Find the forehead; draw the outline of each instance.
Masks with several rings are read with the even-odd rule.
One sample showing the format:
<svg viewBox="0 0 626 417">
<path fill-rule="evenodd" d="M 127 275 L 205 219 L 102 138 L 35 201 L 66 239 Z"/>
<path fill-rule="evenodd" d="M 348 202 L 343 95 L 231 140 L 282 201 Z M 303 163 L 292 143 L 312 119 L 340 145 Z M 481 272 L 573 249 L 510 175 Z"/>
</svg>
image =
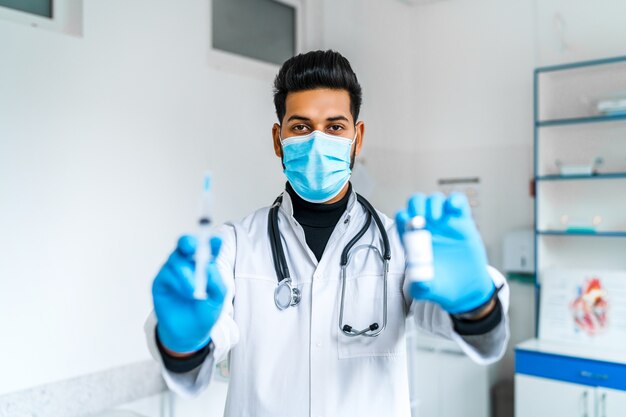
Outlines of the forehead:
<svg viewBox="0 0 626 417">
<path fill-rule="evenodd" d="M 339 89 L 331 89 L 322 88 L 316 89 L 291 92 L 287 94 L 285 105 L 285 117 L 287 118 L 291 115 L 297 115 L 306 117 L 312 119 L 324 119 L 331 117 L 342 115 L 352 121 L 352 116 L 350 110 L 350 97 L 347 90 Z"/>
</svg>

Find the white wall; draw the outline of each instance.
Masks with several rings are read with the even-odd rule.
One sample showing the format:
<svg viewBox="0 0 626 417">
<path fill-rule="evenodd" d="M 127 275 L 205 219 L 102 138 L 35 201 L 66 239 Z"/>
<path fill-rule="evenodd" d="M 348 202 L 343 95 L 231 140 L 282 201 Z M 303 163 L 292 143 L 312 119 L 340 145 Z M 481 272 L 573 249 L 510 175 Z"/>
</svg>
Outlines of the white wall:
<svg viewBox="0 0 626 417">
<path fill-rule="evenodd" d="M 269 204 L 282 188 L 283 176 L 272 149 L 270 131 L 274 119 L 270 78 L 243 77 L 215 71 L 208 60 L 208 2 L 201 0 L 178 2 L 170 0 L 86 1 L 84 7 L 84 37 L 78 38 L 0 20 L 0 300 L 0 394 L 19 389 L 148 358 L 141 325 L 151 308 L 150 283 L 181 232 L 193 230 L 203 170 L 210 167 L 214 174 L 217 221 L 240 217 L 256 208 Z"/>
<path fill-rule="evenodd" d="M 543 66 L 626 55 L 626 26 L 624 22 L 626 14 L 626 2 L 619 0 L 598 0 L 594 1 L 580 0 L 535 0 L 536 42 L 536 61 L 538 66 Z"/>
</svg>

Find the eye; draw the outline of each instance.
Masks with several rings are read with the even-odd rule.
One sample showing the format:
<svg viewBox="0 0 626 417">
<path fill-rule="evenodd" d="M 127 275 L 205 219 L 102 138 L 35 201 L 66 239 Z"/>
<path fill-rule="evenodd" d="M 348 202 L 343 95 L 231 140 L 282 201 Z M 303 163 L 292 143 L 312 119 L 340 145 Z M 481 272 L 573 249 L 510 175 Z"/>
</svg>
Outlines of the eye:
<svg viewBox="0 0 626 417">
<path fill-rule="evenodd" d="M 330 125 L 328 128 L 328 130 L 334 133 L 336 132 L 340 132 L 344 129 L 342 125 L 338 124 L 334 124 L 336 125 Z"/>
<path fill-rule="evenodd" d="M 292 130 L 299 133 L 304 132 L 308 130 L 308 128 L 306 125 L 302 124 L 298 124 L 291 127 Z"/>
</svg>

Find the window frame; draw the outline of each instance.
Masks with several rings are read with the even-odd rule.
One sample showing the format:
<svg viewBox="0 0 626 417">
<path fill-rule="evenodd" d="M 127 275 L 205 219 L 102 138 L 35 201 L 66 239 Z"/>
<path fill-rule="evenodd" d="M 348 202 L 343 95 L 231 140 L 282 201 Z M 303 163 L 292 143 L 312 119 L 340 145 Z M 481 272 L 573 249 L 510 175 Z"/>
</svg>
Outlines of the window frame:
<svg viewBox="0 0 626 417">
<path fill-rule="evenodd" d="M 9 8 L 10 7 L 0 6 L 0 20 L 9 21 L 37 28 L 45 29 L 77 36 L 82 36 L 83 4 L 83 0 L 52 0 L 52 17 L 50 18 L 22 11 Z"/>
<path fill-rule="evenodd" d="M 212 23 L 213 3 L 214 0 L 209 0 L 209 31 L 208 35 L 209 63 L 211 67 L 215 69 L 266 80 L 272 80 L 280 67 L 280 65 L 215 48 L 213 46 L 213 27 Z M 302 0 L 271 0 L 294 8 L 295 14 L 295 54 L 300 53 L 304 49 L 305 36 L 304 5 Z"/>
</svg>

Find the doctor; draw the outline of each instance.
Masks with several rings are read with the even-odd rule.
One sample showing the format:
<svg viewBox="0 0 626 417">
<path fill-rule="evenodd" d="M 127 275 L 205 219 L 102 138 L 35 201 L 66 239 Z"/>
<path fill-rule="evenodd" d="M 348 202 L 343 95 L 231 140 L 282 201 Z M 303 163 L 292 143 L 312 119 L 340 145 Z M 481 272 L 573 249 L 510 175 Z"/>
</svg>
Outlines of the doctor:
<svg viewBox="0 0 626 417">
<path fill-rule="evenodd" d="M 208 268 L 207 300 L 193 299 L 195 238 L 183 235 L 152 284 L 154 311 L 144 327 L 152 354 L 161 365 L 167 385 L 180 395 L 194 396 L 210 383 L 214 365 L 230 354 L 230 380 L 225 416 L 410 416 L 404 319 L 409 315 L 424 330 L 455 341 L 471 359 L 485 365 L 502 358 L 508 341 L 508 286 L 500 273 L 488 266 L 484 246 L 472 220 L 467 200 L 461 195 L 412 195 L 405 209 L 398 212 L 395 222 L 373 208 L 358 196 L 349 181 L 352 165 L 362 149 L 365 128 L 358 118 L 361 101 L 361 88 L 347 59 L 335 51 L 315 51 L 293 57 L 283 64 L 274 82 L 274 100 L 278 121 L 272 128 L 274 150 L 287 177 L 286 189 L 271 207 L 263 207 L 243 219 L 223 225 L 219 231 L 222 242 Z M 401 237 L 407 221 L 418 214 L 424 217 L 433 237 L 435 279 L 429 283 L 410 283 L 405 278 L 405 249 Z M 348 245 L 347 259 L 341 254 Z"/>
</svg>

